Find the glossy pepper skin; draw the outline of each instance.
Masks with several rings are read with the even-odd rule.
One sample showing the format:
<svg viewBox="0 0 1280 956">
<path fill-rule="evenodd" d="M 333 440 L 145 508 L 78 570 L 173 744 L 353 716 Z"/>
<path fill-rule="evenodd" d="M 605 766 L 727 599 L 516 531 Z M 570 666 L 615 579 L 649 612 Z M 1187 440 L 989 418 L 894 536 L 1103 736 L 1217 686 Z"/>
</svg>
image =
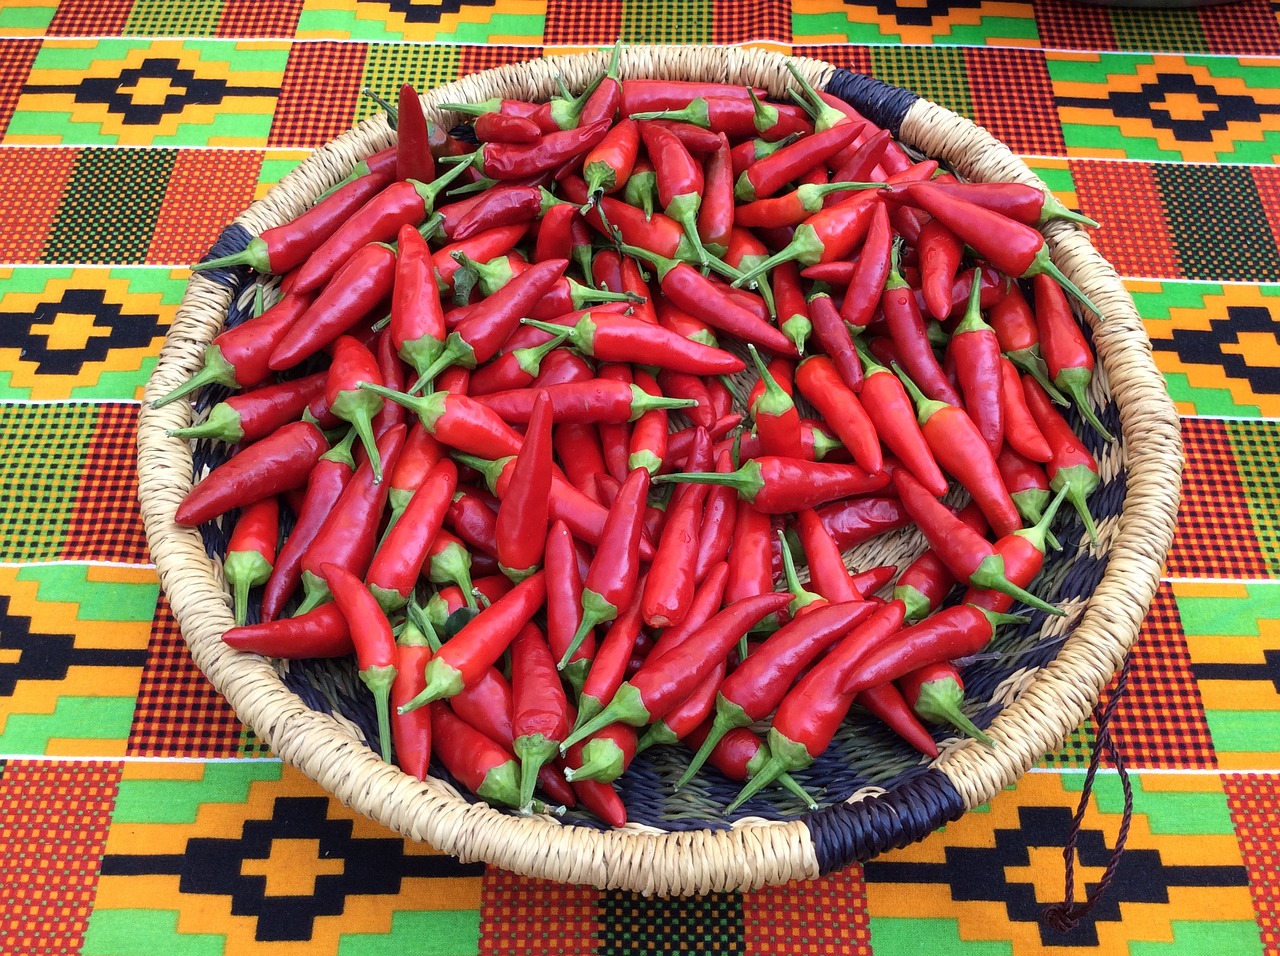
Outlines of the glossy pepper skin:
<svg viewBox="0 0 1280 956">
<path fill-rule="evenodd" d="M 380 605 L 388 614 L 407 603 L 427 560 L 433 542 L 442 525 L 457 485 L 457 468 L 451 460 L 443 459 L 435 465 L 421 486 L 414 491 L 398 522 L 388 531 L 373 557 L 365 576 L 366 583 Z"/>
<path fill-rule="evenodd" d="M 553 422 L 551 400 L 545 390 L 537 393 L 526 433 L 520 451 L 515 458 L 506 494 L 500 501 L 496 524 L 498 558 L 503 572 L 517 582 L 534 573 L 542 562 L 549 520 L 553 457 L 552 430 Z"/>
</svg>

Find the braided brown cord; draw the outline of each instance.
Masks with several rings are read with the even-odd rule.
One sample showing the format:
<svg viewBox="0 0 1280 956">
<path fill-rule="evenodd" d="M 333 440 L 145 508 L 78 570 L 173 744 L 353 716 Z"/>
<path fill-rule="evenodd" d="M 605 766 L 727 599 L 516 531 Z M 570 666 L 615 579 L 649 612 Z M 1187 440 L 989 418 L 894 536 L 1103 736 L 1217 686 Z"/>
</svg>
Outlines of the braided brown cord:
<svg viewBox="0 0 1280 956">
<path fill-rule="evenodd" d="M 805 823 L 739 819 L 729 829 L 668 832 L 633 825 L 613 832 L 564 825 L 545 817 L 519 818 L 464 799 L 440 780 L 417 781 L 379 760 L 346 722 L 313 711 L 285 687 L 269 661 L 227 649 L 220 637 L 232 624 L 227 593 L 196 532 L 176 525 L 172 515 L 192 484 L 192 448 L 164 432 L 188 423 L 190 407 L 179 402 L 156 410 L 143 405 L 138 428 L 140 501 L 157 571 L 197 664 L 242 717 L 281 756 L 353 808 L 399 832 L 467 860 L 484 860 L 530 876 L 665 895 L 751 889 L 820 874 L 812 836 Z M 1078 230 L 1051 230 L 1060 267 L 1101 306 L 1108 319 L 1097 327 L 1100 379 L 1109 379 L 1120 408 L 1128 474 L 1128 500 L 1114 535 L 1110 566 L 1078 629 L 1051 665 L 1026 678 L 1017 698 L 991 726 L 997 750 L 963 744 L 948 748 L 937 764 L 972 807 L 988 800 L 1083 721 L 1129 646 L 1151 599 L 1176 512 L 1180 452 L 1176 419 L 1130 300 L 1110 269 Z M 293 216 L 346 174 L 358 159 L 393 142 L 394 135 L 379 115 L 324 147 L 236 220 L 254 235 Z M 623 51 L 622 76 L 732 81 L 783 93 L 790 79 L 782 55 L 737 47 L 637 47 Z M 449 126 L 459 118 L 433 105 L 498 96 L 543 100 L 555 93 L 557 72 L 576 90 L 606 67 L 607 54 L 593 53 L 514 65 L 467 77 L 423 97 L 429 117 Z M 221 327 L 229 305 L 230 291 L 207 277 L 194 275 L 146 391 L 147 402 L 169 391 L 200 367 L 205 346 Z M 1014 178 L 1032 175 L 985 133 L 952 126 L 967 122 L 921 100 L 903 121 L 903 140 L 955 162 L 960 171 L 981 180 L 1008 166 Z M 819 87 L 835 68 L 816 60 L 792 60 Z"/>
</svg>

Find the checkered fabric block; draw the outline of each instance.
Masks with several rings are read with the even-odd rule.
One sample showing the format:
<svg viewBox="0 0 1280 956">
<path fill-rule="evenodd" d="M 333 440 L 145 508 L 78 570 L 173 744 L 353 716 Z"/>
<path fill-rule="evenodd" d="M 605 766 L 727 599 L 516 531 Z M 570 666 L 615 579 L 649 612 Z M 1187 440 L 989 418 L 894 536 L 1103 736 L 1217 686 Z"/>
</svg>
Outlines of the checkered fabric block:
<svg viewBox="0 0 1280 956">
<path fill-rule="evenodd" d="M 1182 276 L 1182 267 L 1174 240 L 1173 228 L 1166 218 L 1155 165 L 1145 163 L 1072 161 L 1069 168 L 1077 191 L 1080 211 L 1099 222 L 1101 227 L 1091 231 L 1091 238 L 1099 252 L 1121 275 L 1138 277 L 1177 278 Z"/>
<path fill-rule="evenodd" d="M 1068 154 L 1136 159 L 1250 163 L 1271 163 L 1280 150 L 1280 91 L 1272 78 L 1276 67 L 1244 59 L 1167 54 L 1139 55 L 1052 52 L 1046 55 Z"/>
<path fill-rule="evenodd" d="M 1065 147 L 1053 100 L 1053 93 L 1043 54 L 1038 51 L 967 49 L 964 54 L 965 68 L 971 85 L 973 102 L 973 119 L 1015 152 L 1052 156 L 1064 155 Z"/>
<path fill-rule="evenodd" d="M 415 3 L 410 0 L 305 0 L 297 25 L 298 38 L 412 42 L 526 43 L 536 44 L 542 42 L 547 0 L 448 0 L 431 3 Z"/>
<path fill-rule="evenodd" d="M 1059 934 L 1040 921 L 1041 907 L 1064 899 L 1064 854 L 1084 775 L 1032 772 L 980 810 L 971 811 L 937 835 L 901 850 L 891 851 L 864 865 L 873 952 L 878 956 L 916 956 L 920 953 L 976 954 L 1095 953 L 1156 952 L 1176 938 L 1182 951 L 1261 954 L 1247 874 L 1220 782 L 1215 775 L 1133 775 L 1134 817 L 1115 878 L 1087 920 L 1069 934 Z M 1113 853 L 1122 817 L 1121 787 L 1114 773 L 1099 775 L 1076 841 L 1076 900 L 1097 882 Z"/>
<path fill-rule="evenodd" d="M 63 196 L 68 187 L 78 161 L 80 151 L 72 149 L 30 148 L 0 148 L 0 195 L 24 197 L 22 203 L 8 202 L 0 204 L 0 261 L 8 263 L 33 263 L 41 261 L 43 252 L 58 215 Z"/>
<path fill-rule="evenodd" d="M 104 39 L 94 41 L 46 40 L 36 58 L 6 133 L 6 142 L 39 144 L 52 143 L 153 146 L 158 145 L 261 146 L 269 129 L 281 83 L 289 45 L 270 41 L 134 40 Z"/>
<path fill-rule="evenodd" d="M 1280 20 L 1273 5 L 1265 0 L 1245 0 L 1233 4 L 1200 9 L 1198 15 L 1211 52 L 1217 54 L 1268 56 L 1273 57 L 1280 48 Z"/>
<path fill-rule="evenodd" d="M 591 8 L 591 15 L 587 17 L 582 16 L 582 7 L 578 0 L 547 0 L 544 33 L 545 45 L 611 44 L 622 35 L 625 0 L 595 0 Z"/>
<path fill-rule="evenodd" d="M 482 884 L 478 949 L 480 956 L 555 956 L 566 953 L 596 953 L 604 933 L 600 921 L 600 907 L 602 892 L 591 887 L 562 884 L 521 876 L 496 867 L 487 867 Z"/>
<path fill-rule="evenodd" d="M 86 37 L 117 36 L 122 33 L 133 6 L 133 0 L 57 0 L 57 10 L 50 23 L 48 32 L 50 36 Z"/>
<path fill-rule="evenodd" d="M 360 86 L 368 88 L 395 104 L 401 85 L 409 82 L 418 92 L 426 91 L 458 79 L 461 47 L 439 44 L 421 45 L 378 43 L 368 45 Z M 370 97 L 360 96 L 356 103 L 355 117 L 357 121 L 381 112 L 382 108 Z"/>
<path fill-rule="evenodd" d="M 1275 467 L 1277 453 L 1280 449 L 1280 423 L 1268 421 L 1229 421 L 1224 424 L 1236 458 L 1238 471 L 1248 499 L 1248 505 L 1259 544 L 1265 556 L 1272 574 L 1280 574 L 1280 519 L 1276 514 L 1280 499 L 1280 486 Z"/>
<path fill-rule="evenodd" d="M 1274 56 L 1280 45 L 1280 24 L 1268 0 L 1252 0 L 1196 9 L 1163 8 L 1157 16 L 1135 9 L 1076 3 L 1065 0 L 1035 0 L 1035 12 L 1043 45 L 1050 49 L 1099 51 L 1145 51 L 1234 55 Z"/>
<path fill-rule="evenodd" d="M 974 91 L 967 72 L 964 49 L 942 46 L 903 47 L 895 46 L 880 46 L 871 49 L 871 74 L 889 84 L 908 89 L 964 117 L 974 118 Z"/>
<path fill-rule="evenodd" d="M 750 41 L 769 41 L 785 43 L 792 41 L 792 13 L 788 10 L 789 4 L 772 0 L 736 0 L 732 3 L 718 3 L 714 6 L 712 21 L 712 42 L 719 44 L 743 43 Z"/>
<path fill-rule="evenodd" d="M 848 3 L 843 0 L 792 0 L 792 26 L 796 41 L 818 42 L 887 43 L 918 45 L 945 44 L 973 45 L 978 47 L 1013 46 L 1026 47 L 1039 45 L 1036 23 L 1030 5 L 1002 0 L 974 0 L 964 3 L 901 5 L 880 0 L 874 3 Z"/>
<path fill-rule="evenodd" d="M 5 836 L 0 848 L 0 874 L 6 889 L 0 896 L 0 949 L 9 956 L 46 956 L 53 953 L 79 953 L 91 910 L 116 786 L 122 769 L 117 762 L 53 763 L 11 760 L 0 765 L 0 830 Z"/>
<path fill-rule="evenodd" d="M 79 754 L 122 755 L 145 658 L 150 613 L 158 590 L 154 573 L 148 569 L 67 564 L 0 568 L 0 719 L 0 754 L 30 756 Z"/>
<path fill-rule="evenodd" d="M 258 0 L 223 0 L 221 12 L 217 24 L 216 35 L 226 37 L 258 37 L 288 39 L 295 35 L 297 23 L 303 4 L 303 0 L 273 0 L 269 3 L 263 3 Z"/>
<path fill-rule="evenodd" d="M 1186 460 L 1181 501 L 1174 540 L 1167 561 L 1167 572 L 1175 577 L 1267 578 L 1272 572 L 1255 524 L 1249 498 L 1231 438 L 1224 422 L 1210 419 L 1188 418 L 1181 421 Z"/>
<path fill-rule="evenodd" d="M 1041 758 L 1037 766 L 1050 769 L 1073 768 L 1084 768 L 1089 765 L 1096 745 L 1096 732 L 1092 721 L 1088 720 L 1069 734 L 1061 747 L 1056 752 L 1048 753 Z"/>
<path fill-rule="evenodd" d="M 861 866 L 855 865 L 812 881 L 797 881 L 759 891 L 742 894 L 743 952 L 758 956 L 788 956 L 795 953 L 810 953 L 828 956 L 868 956 L 872 953 L 866 887 Z"/>
<path fill-rule="evenodd" d="M 1153 345 L 1154 356 L 1180 414 L 1237 417 L 1280 417 L 1280 348 L 1273 331 L 1280 318 L 1280 286 L 1271 285 L 1127 281 L 1126 285 L 1134 300 Z"/>
<path fill-rule="evenodd" d="M 6 129 L 22 92 L 23 85 L 27 78 L 41 46 L 41 40 L 21 39 L 0 39 L 0 131 Z M 4 10 L 0 10 L 1 17 Z"/>
<path fill-rule="evenodd" d="M 223 0 L 200 0 L 179 4 L 170 3 L 165 0 L 134 0 L 133 6 L 123 28 L 123 33 L 130 36 L 209 36 L 213 35 L 223 7 Z"/>
<path fill-rule="evenodd" d="M 460 77 L 507 65 L 542 58 L 542 48 L 532 46 L 477 45 L 463 45 L 459 50 L 458 69 Z"/>
<path fill-rule="evenodd" d="M 351 127 L 367 47 L 361 43 L 314 42 L 294 44 L 291 48 L 268 143 L 272 147 L 295 146 L 318 147 Z"/>
<path fill-rule="evenodd" d="M 139 399 L 186 285 L 185 275 L 169 269 L 126 268 L 12 267 L 0 268 L 0 399 Z"/>
<path fill-rule="evenodd" d="M 1117 49 L 1116 41 L 1106 9 L 1100 6 L 1076 3 L 1071 0 L 1034 0 L 1033 4 L 1041 45 L 1046 49 L 1101 51 Z"/>
<path fill-rule="evenodd" d="M 427 845 L 396 838 L 383 827 L 346 809 L 303 775 L 274 761 L 134 762 L 125 765 L 101 864 L 96 899 L 84 940 L 81 956 L 121 956 L 126 953 L 187 952 L 224 956 L 262 952 L 310 954 L 314 956 L 408 952 L 475 953 L 478 935 L 482 864 L 462 864 Z"/>
<path fill-rule="evenodd" d="M 1191 668 L 1197 683 L 1220 767 L 1243 771 L 1280 769 L 1280 733 L 1277 729 L 1277 713 L 1280 709 L 1280 586 L 1274 583 L 1174 582 L 1173 589 L 1190 656 Z"/>
<path fill-rule="evenodd" d="M 1274 245 L 1280 249 L 1280 169 L 1273 166 L 1255 166 L 1250 169 L 1251 174 Z"/>
<path fill-rule="evenodd" d="M 147 261 L 158 263 L 193 263 L 199 261 L 217 240 L 222 228 L 252 203 L 264 153 L 258 150 L 228 151 L 183 150 L 176 157 L 148 250 Z"/>
<path fill-rule="evenodd" d="M 138 488 L 136 465 L 136 429 L 137 407 L 133 404 L 102 403 L 95 406 L 96 415 L 92 435 L 87 445 L 78 480 L 74 505 L 68 509 L 67 535 L 61 557 L 66 560 L 93 560 L 139 564 L 149 562 L 145 535 L 137 506 Z"/>
<path fill-rule="evenodd" d="M 1280 252 L 1276 240 L 1280 218 L 1280 196 L 1273 190 L 1262 194 L 1251 168 L 1237 165 L 1155 164 L 1153 170 L 1182 269 L 1181 274 L 1190 279 L 1260 282 L 1280 282 Z"/>
<path fill-rule="evenodd" d="M 870 47 L 857 45 L 823 44 L 797 44 L 791 49 L 794 55 L 820 59 L 855 73 L 871 74 L 873 70 L 872 52 Z"/>
<path fill-rule="evenodd" d="M 1280 779 L 1273 775 L 1251 774 L 1228 774 L 1223 776 L 1223 783 L 1249 879 L 1261 940 L 1268 954 L 1280 952 L 1280 864 L 1274 850 L 1280 842 Z"/>
<path fill-rule="evenodd" d="M 225 699 L 213 687 L 195 665 L 166 599 L 162 596 L 157 602 L 127 745 L 127 753 L 132 756 L 222 758 L 268 756 L 270 748 L 241 722 Z"/>
</svg>

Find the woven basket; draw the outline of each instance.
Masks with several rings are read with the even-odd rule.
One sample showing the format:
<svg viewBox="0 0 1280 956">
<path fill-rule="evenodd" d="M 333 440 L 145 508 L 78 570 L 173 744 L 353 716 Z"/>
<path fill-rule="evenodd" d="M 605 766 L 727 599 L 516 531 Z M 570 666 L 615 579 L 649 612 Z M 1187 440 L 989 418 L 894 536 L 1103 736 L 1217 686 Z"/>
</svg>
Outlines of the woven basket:
<svg viewBox="0 0 1280 956">
<path fill-rule="evenodd" d="M 1059 521 L 1063 552 L 1051 558 L 1033 589 L 1069 611 L 1065 619 L 1034 614 L 1029 625 L 1003 628 L 994 647 L 1001 655 L 966 668 L 971 717 L 996 739 L 996 748 L 941 734 L 942 756 L 929 763 L 867 717 L 851 719 L 826 755 L 797 777 L 825 806 L 802 814 L 786 791 L 762 793 L 730 820 L 722 810 L 739 787 L 710 769 L 677 793 L 670 786 L 689 760 L 682 748 L 655 748 L 641 755 L 620 784 L 632 821 L 624 830 L 607 830 L 584 815 L 522 817 L 473 801 L 443 775 L 419 783 L 370 751 L 373 711 L 349 661 L 281 664 L 227 649 L 220 637 L 233 623 L 218 556 L 226 546 L 218 527 L 190 530 L 173 523 L 176 507 L 217 452 L 167 438 L 164 431 L 190 423 L 186 403 L 141 411 L 138 433 L 140 496 L 148 539 L 159 576 L 196 663 L 240 715 L 278 754 L 353 808 L 398 832 L 466 860 L 482 860 L 537 878 L 671 895 L 750 889 L 820 875 L 916 840 L 998 794 L 1083 722 L 1134 640 L 1154 593 L 1176 519 L 1182 457 L 1177 420 L 1131 298 L 1081 229 L 1059 222 L 1046 230 L 1057 265 L 1103 310 L 1103 320 L 1088 317 L 1099 361 L 1091 401 L 1120 441 L 1106 446 L 1086 427 L 1079 430 L 1100 461 L 1102 484 L 1091 500 L 1101 537 L 1092 547 L 1074 516 Z M 911 146 L 946 163 L 966 179 L 1041 183 L 1008 149 L 972 123 L 907 91 L 813 60 L 791 61 L 815 85 L 842 97 Z M 363 157 L 395 140 L 381 115 L 323 147 L 227 228 L 211 255 L 237 251 L 254 235 L 297 214 Z M 224 324 L 244 318 L 253 278 L 243 271 L 194 275 L 145 393 L 148 402 L 169 391 L 200 367 L 205 346 Z M 622 76 L 730 81 L 783 93 L 790 79 L 782 55 L 733 47 L 636 47 L 622 52 Z M 514 65 L 470 76 L 424 96 L 430 117 L 448 126 L 459 119 L 433 105 L 498 96 L 535 100 L 555 96 L 557 72 L 576 90 L 606 67 L 607 55 L 594 53 Z M 908 561 L 924 547 L 916 531 L 878 537 L 849 556 L 859 566 Z M 221 396 L 203 395 L 196 412 Z"/>
</svg>

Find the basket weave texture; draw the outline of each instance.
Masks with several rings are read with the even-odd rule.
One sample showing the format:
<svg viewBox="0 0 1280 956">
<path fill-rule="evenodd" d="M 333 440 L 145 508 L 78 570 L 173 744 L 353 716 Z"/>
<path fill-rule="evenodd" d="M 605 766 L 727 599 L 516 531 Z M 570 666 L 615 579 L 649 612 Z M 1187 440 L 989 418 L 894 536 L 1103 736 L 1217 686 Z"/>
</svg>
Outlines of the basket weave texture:
<svg viewBox="0 0 1280 956">
<path fill-rule="evenodd" d="M 138 430 L 140 501 L 153 560 L 195 662 L 239 714 L 275 751 L 345 803 L 400 833 L 467 860 L 484 860 L 520 873 L 560 881 L 672 895 L 751 889 L 819 875 L 916 840 L 999 793 L 1084 721 L 1135 638 L 1154 593 L 1176 518 L 1182 457 L 1177 419 L 1132 300 L 1082 229 L 1058 222 L 1045 229 L 1056 264 L 1101 308 L 1103 318 L 1087 317 L 1099 362 L 1091 402 L 1120 439 L 1110 446 L 1081 429 L 1099 461 L 1103 483 L 1090 501 L 1101 530 L 1098 545 L 1082 537 L 1078 521 L 1058 532 L 1064 547 L 1032 588 L 1069 611 L 1063 620 L 1034 615 L 1028 625 L 1001 630 L 998 662 L 975 664 L 965 671 L 973 717 L 998 743 L 993 750 L 968 739 L 944 738 L 943 753 L 930 765 L 866 721 L 853 723 L 800 779 L 830 805 L 798 816 L 784 798 L 758 797 L 731 820 L 721 810 L 738 786 L 710 778 L 673 796 L 668 785 L 688 758 L 676 748 L 656 748 L 639 757 L 623 791 L 633 822 L 621 830 L 600 829 L 582 818 L 519 817 L 474 801 L 442 778 L 419 782 L 380 760 L 368 746 L 371 708 L 360 700 L 351 664 L 273 666 L 273 662 L 227 649 L 220 637 L 233 623 L 218 556 L 225 545 L 215 527 L 200 532 L 175 525 L 174 512 L 212 455 L 164 433 L 190 423 L 190 406 L 142 407 Z M 901 140 L 972 180 L 1013 180 L 1045 187 L 1009 150 L 971 122 L 905 91 L 809 58 L 790 60 L 812 83 L 846 99 Z M 227 229 L 213 254 L 241 249 L 250 237 L 297 215 L 365 156 L 394 142 L 394 134 L 379 115 L 320 149 Z M 249 276 L 218 272 L 193 276 L 145 394 L 148 402 L 170 391 L 200 367 L 208 341 L 247 309 Z M 621 76 L 735 82 L 783 94 L 790 78 L 780 54 L 737 48 L 681 46 L 624 49 Z M 592 53 L 514 65 L 470 76 L 424 96 L 429 118 L 449 126 L 460 117 L 436 109 L 434 103 L 482 100 L 493 96 L 537 100 L 555 96 L 557 72 L 576 90 L 605 69 L 608 55 Z M 848 556 L 858 566 L 908 561 L 924 547 L 917 532 L 906 531 L 865 544 Z"/>
</svg>

